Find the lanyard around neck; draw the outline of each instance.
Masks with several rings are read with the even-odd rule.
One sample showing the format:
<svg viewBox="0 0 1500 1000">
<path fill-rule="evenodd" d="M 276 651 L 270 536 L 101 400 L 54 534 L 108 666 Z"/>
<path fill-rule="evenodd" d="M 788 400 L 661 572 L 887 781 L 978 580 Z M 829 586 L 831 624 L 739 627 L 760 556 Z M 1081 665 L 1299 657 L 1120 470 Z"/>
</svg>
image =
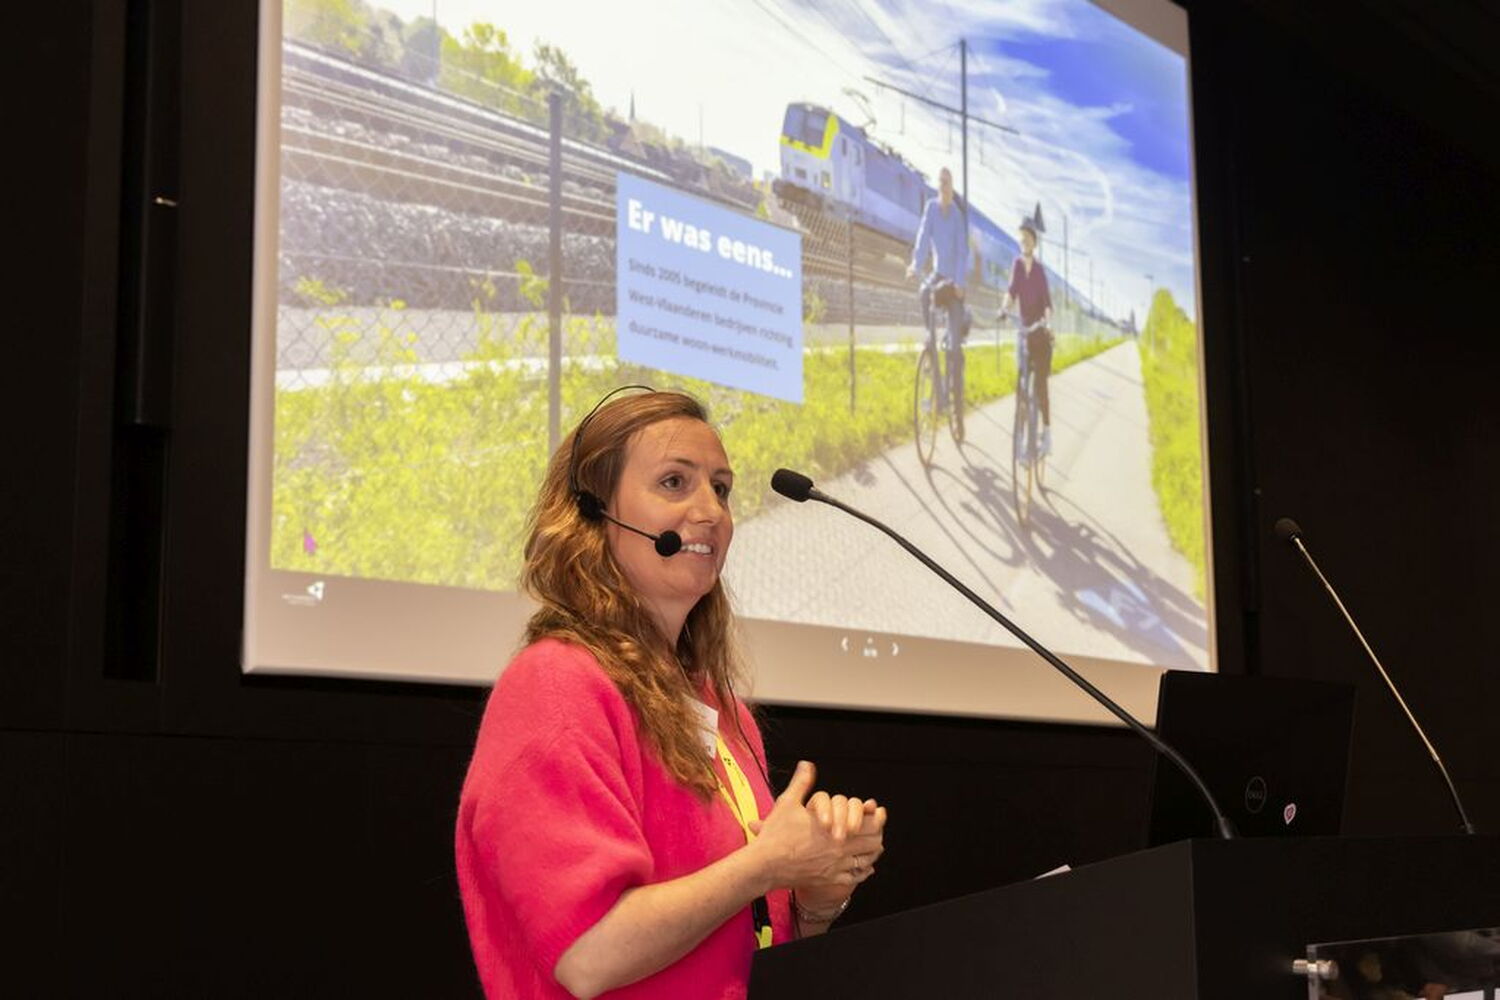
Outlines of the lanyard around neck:
<svg viewBox="0 0 1500 1000">
<path fill-rule="evenodd" d="M 738 822 L 748 843 L 755 838 L 755 833 L 749 827 L 751 819 L 760 820 L 759 807 L 749 781 L 720 734 L 716 734 L 716 751 L 729 781 L 729 787 L 715 774 L 718 790 Z M 769 909 L 764 897 L 758 897 L 752 906 L 752 912 L 757 948 L 765 948 L 771 946 L 772 930 L 769 917 Z"/>
</svg>

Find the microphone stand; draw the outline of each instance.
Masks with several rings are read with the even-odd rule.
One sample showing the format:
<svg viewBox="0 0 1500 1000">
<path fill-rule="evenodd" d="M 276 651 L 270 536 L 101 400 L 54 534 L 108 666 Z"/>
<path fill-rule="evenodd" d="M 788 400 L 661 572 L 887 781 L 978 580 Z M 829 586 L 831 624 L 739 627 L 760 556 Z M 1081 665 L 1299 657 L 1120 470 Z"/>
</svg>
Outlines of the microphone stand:
<svg viewBox="0 0 1500 1000">
<path fill-rule="evenodd" d="M 799 499 L 813 499 L 838 509 L 872 526 L 888 536 L 982 611 L 1030 648 L 1071 681 L 1091 696 L 1181 770 L 1195 786 L 1212 811 L 1218 836 L 1226 841 L 1236 837 L 1232 823 L 1223 812 L 1202 779 L 1180 754 L 1109 697 L 904 537 L 878 520 L 817 490 L 807 480 L 807 493 Z M 776 490 L 796 501 L 799 497 L 779 488 Z"/>
<path fill-rule="evenodd" d="M 1448 793 L 1459 816 L 1463 832 L 1472 835 L 1476 833 L 1476 829 L 1468 818 L 1454 784 L 1437 750 L 1426 734 L 1337 593 L 1320 569 L 1303 542 L 1300 529 L 1291 521 L 1289 528 L 1284 528 L 1282 522 L 1278 522 L 1276 530 L 1295 546 L 1323 586 L 1346 621 L 1404 714 L 1422 742 L 1445 782 Z"/>
</svg>

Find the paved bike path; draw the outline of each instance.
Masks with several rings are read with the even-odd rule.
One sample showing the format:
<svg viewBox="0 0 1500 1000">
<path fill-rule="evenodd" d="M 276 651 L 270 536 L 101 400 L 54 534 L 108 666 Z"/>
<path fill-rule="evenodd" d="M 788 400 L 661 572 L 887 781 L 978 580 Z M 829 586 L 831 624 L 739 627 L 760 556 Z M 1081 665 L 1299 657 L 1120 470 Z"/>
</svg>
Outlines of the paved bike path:
<svg viewBox="0 0 1500 1000">
<path fill-rule="evenodd" d="M 941 429 L 931 468 L 922 467 L 913 442 L 896 446 L 842 476 L 817 483 L 821 489 L 889 524 L 1043 642 L 1069 653 L 1204 670 L 1209 662 L 1204 608 L 1194 596 L 1193 568 L 1170 544 L 1150 479 L 1151 448 L 1137 345 L 1128 341 L 1052 377 L 1053 453 L 1047 464 L 1047 492 L 1038 498 L 1025 525 L 1018 520 L 1012 496 L 1010 454 L 1014 396 L 1004 397 L 968 415 L 966 444 L 959 446 Z M 738 525 L 726 575 L 742 615 L 871 631 L 1021 645 L 877 531 L 826 506 L 777 500 L 763 513 Z"/>
</svg>

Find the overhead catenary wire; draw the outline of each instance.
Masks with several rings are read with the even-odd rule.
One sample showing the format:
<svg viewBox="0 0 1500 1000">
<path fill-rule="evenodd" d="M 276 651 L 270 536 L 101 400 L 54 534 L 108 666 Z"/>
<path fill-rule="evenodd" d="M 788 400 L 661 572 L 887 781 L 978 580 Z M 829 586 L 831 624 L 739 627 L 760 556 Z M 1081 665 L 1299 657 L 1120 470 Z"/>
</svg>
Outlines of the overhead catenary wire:
<svg viewBox="0 0 1500 1000">
<path fill-rule="evenodd" d="M 770 17 L 792 37 L 801 42 L 837 68 L 841 72 L 854 79 L 860 78 L 862 74 L 856 70 L 852 70 L 838 58 L 811 39 L 804 28 L 800 28 L 788 21 L 773 0 L 753 0 L 756 6 Z"/>
</svg>

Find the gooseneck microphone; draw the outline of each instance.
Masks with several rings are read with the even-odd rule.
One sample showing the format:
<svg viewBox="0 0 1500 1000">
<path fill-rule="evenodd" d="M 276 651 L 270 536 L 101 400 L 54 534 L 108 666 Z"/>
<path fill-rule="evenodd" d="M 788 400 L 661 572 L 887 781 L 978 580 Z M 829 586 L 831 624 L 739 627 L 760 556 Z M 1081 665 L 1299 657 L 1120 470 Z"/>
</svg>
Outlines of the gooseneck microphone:
<svg viewBox="0 0 1500 1000">
<path fill-rule="evenodd" d="M 1292 518 L 1282 517 L 1274 524 L 1274 533 L 1281 540 L 1287 542 L 1297 549 L 1330 596 L 1414 730 L 1422 742 L 1442 777 L 1465 834 L 1476 834 L 1475 828 L 1468 818 L 1454 784 L 1437 750 L 1427 736 L 1350 613 L 1307 549 L 1300 526 Z"/>
<path fill-rule="evenodd" d="M 800 503 L 812 499 L 836 508 L 880 530 L 1009 632 L 1019 639 L 1077 686 L 1088 694 L 1179 768 L 1194 785 L 1213 813 L 1218 835 L 1225 840 L 1236 837 L 1232 823 L 1223 812 L 1202 779 L 1180 754 L 1109 697 L 900 534 L 876 519 L 817 490 L 808 476 L 786 469 L 778 469 L 771 479 L 772 489 L 783 496 Z"/>
<path fill-rule="evenodd" d="M 683 544 L 680 535 L 671 529 L 655 534 L 620 520 L 607 512 L 604 501 L 595 494 L 582 488 L 579 478 L 579 446 L 589 423 L 602 406 L 612 397 L 627 390 L 657 391 L 648 385 L 629 384 L 617 387 L 604 395 L 581 421 L 573 436 L 569 459 L 569 487 L 581 517 L 592 522 L 606 520 L 623 529 L 653 540 L 656 553 L 662 557 L 669 557 L 679 552 Z"/>
</svg>

